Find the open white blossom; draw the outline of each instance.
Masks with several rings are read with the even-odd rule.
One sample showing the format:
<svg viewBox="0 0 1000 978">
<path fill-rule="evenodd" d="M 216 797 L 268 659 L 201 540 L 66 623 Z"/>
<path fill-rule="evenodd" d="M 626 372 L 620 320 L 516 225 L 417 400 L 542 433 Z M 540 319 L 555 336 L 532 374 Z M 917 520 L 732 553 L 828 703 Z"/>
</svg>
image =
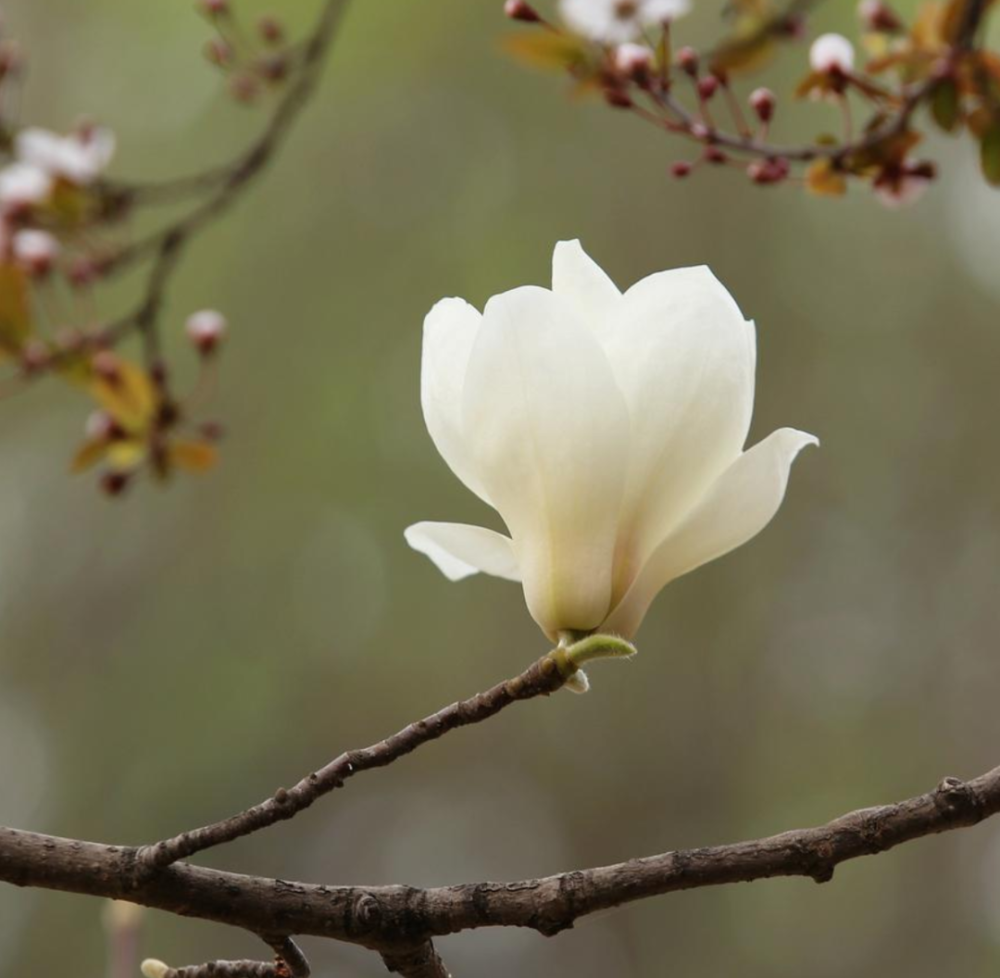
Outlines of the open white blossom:
<svg viewBox="0 0 1000 978">
<path fill-rule="evenodd" d="M 55 177 L 59 177 L 76 184 L 85 185 L 94 181 L 110 163 L 116 148 L 115 136 L 108 128 L 94 127 L 63 136 L 41 128 L 30 127 L 20 131 L 15 138 L 15 155 L 20 161 Z"/>
<path fill-rule="evenodd" d="M 632 637 L 656 594 L 672 580 L 748 541 L 770 521 L 783 499 L 792 460 L 815 436 L 789 428 L 780 429 L 744 452 L 752 411 L 755 365 L 755 330 L 707 267 L 682 268 L 651 275 L 622 293 L 576 241 L 556 244 L 552 291 L 528 285 L 490 298 L 482 314 L 460 298 L 442 299 L 425 319 L 421 384 L 424 417 L 436 446 L 459 480 L 500 513 L 510 537 L 479 526 L 421 522 L 406 529 L 407 542 L 430 558 L 453 581 L 480 571 L 522 582 L 529 611 L 548 636 L 598 629 Z"/>
<path fill-rule="evenodd" d="M 35 166 L 15 161 L 0 170 L 0 206 L 4 209 L 18 209 L 32 206 L 40 203 L 47 199 L 52 190 L 52 178 L 47 172 Z"/>
<path fill-rule="evenodd" d="M 615 45 L 633 41 L 640 37 L 645 28 L 659 26 L 663 23 L 686 14 L 690 8 L 690 0 L 560 0 L 559 10 L 562 17 L 570 28 L 582 35 L 604 44 Z"/>
</svg>

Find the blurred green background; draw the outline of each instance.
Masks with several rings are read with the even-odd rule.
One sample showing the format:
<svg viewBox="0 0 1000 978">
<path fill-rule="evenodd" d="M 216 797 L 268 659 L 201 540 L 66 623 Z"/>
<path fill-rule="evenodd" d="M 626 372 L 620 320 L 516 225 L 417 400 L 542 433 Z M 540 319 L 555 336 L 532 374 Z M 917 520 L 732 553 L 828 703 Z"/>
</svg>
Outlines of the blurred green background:
<svg viewBox="0 0 1000 978">
<path fill-rule="evenodd" d="M 708 262 L 759 326 L 759 375 L 753 442 L 783 424 L 818 433 L 823 447 L 801 457 L 780 517 L 750 545 L 672 585 L 653 606 L 634 663 L 594 668 L 592 693 L 525 704 L 354 783 L 294 821 L 206 857 L 209 865 L 317 882 L 433 884 L 535 875 L 775 832 L 930 789 L 944 775 L 975 776 L 998 762 L 1000 470 L 995 444 L 1000 395 L 1000 197 L 982 188 L 970 146 L 937 139 L 945 177 L 917 207 L 892 213 L 862 190 L 836 201 L 750 187 L 737 173 L 713 171 L 676 183 L 665 172 L 684 149 L 624 114 L 569 98 L 565 80 L 524 70 L 499 53 L 500 1 L 354 2 L 318 96 L 275 165 L 232 215 L 196 241 L 171 291 L 165 320 L 176 360 L 194 369 L 181 329 L 190 310 L 217 305 L 232 319 L 216 413 L 231 431 L 217 472 L 111 503 L 65 470 L 88 407 L 74 395 L 45 383 L 0 407 L 0 823 L 121 844 L 146 842 L 247 806 L 335 755 L 519 670 L 546 649 L 515 585 L 484 577 L 453 585 L 403 543 L 402 528 L 418 519 L 483 520 L 485 511 L 438 459 L 420 417 L 418 387 L 421 317 L 439 296 L 459 294 L 480 306 L 490 294 L 527 282 L 547 283 L 553 242 L 577 236 L 622 286 L 663 267 Z M 478 932 L 439 942 L 456 976 L 688 976 L 995 975 L 1000 967 L 1000 822 L 842 866 L 829 886 L 788 879 L 674 895 L 593 919 L 550 941 L 528 932 Z M 21 118 L 62 129 L 87 112 L 116 129 L 121 143 L 113 174 L 155 179 L 223 160 L 258 129 L 262 112 L 233 105 L 199 52 L 210 31 L 185 0 L 7 0 L 3 12 L 31 59 Z M 106 952 L 95 900 L 0 888 L 0 974 L 101 976 Z M 142 951 L 177 964 L 261 953 L 250 937 L 213 925 L 148 913 Z M 319 978 L 379 975 L 374 955 L 306 939 Z M 800 139 L 837 123 L 831 107 L 790 110 L 782 134 Z M 789 49 L 768 78 L 782 92 L 803 72 L 806 50 Z M 720 4 L 707 4 L 677 32 L 695 42 L 712 36 Z M 852 4 L 832 3 L 815 26 L 854 31 Z M 304 30 L 317 3 L 298 1 L 272 10 Z M 125 292 L 108 295 L 107 315 L 125 303 Z"/>
</svg>

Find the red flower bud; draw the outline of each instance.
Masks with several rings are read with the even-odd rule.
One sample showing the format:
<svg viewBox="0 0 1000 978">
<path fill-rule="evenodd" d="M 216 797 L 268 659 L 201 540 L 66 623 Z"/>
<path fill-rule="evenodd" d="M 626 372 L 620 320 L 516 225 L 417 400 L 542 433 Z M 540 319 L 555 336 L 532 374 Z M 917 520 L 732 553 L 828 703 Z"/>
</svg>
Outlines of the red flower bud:
<svg viewBox="0 0 1000 978">
<path fill-rule="evenodd" d="M 539 22 L 541 18 L 531 6 L 523 0 L 506 0 L 504 7 L 504 15 L 511 19 L 530 23 Z"/>
<path fill-rule="evenodd" d="M 749 104 L 756 114 L 760 121 L 765 123 L 770 122 L 773 117 L 776 105 L 776 98 L 773 92 L 769 89 L 762 87 L 754 90 L 749 97 Z"/>
<path fill-rule="evenodd" d="M 685 72 L 694 78 L 698 72 L 699 58 L 697 53 L 692 47 L 686 46 L 678 50 L 676 58 L 678 66 Z"/>
</svg>

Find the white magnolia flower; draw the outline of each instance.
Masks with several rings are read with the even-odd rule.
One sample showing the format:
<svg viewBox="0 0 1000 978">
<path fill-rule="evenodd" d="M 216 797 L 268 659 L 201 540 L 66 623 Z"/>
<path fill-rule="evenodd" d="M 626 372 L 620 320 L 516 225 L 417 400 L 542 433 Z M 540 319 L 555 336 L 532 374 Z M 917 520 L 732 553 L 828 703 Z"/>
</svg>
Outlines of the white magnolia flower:
<svg viewBox="0 0 1000 978">
<path fill-rule="evenodd" d="M 601 43 L 616 45 L 632 41 L 641 36 L 643 30 L 648 27 L 657 27 L 666 21 L 682 16 L 690 10 L 690 0 L 560 0 L 559 10 L 566 23 L 576 32 Z"/>
<path fill-rule="evenodd" d="M 828 33 L 818 36 L 811 46 L 809 54 L 810 65 L 813 71 L 822 74 L 828 74 L 836 72 L 847 75 L 854 67 L 854 48 L 850 41 L 842 35 L 834 33 Z"/>
<path fill-rule="evenodd" d="M 61 177 L 75 184 L 85 185 L 94 181 L 110 163 L 116 148 L 115 136 L 109 129 L 97 127 L 63 136 L 44 129 L 30 127 L 20 131 L 15 138 L 14 155 L 22 162 L 35 167 L 55 177 Z"/>
<path fill-rule="evenodd" d="M 817 443 L 813 435 L 785 427 L 743 452 L 752 412 L 756 335 L 730 295 L 706 267 L 682 268 L 650 275 L 622 294 L 576 241 L 558 243 L 554 253 L 552 291 L 528 285 L 490 298 L 483 314 L 459 298 L 441 299 L 424 320 L 422 404 L 429 433 L 454 474 L 504 518 L 510 537 L 479 526 L 422 522 L 406 529 L 408 544 L 427 555 L 453 581 L 480 571 L 522 582 L 530 613 L 549 636 L 598 629 L 633 636 L 655 595 L 670 581 L 748 541 L 768 523 L 782 502 L 792 461 L 804 446 Z"/>
<path fill-rule="evenodd" d="M 47 172 L 29 164 L 20 162 L 14 162 L 0 170 L 0 206 L 4 209 L 16 209 L 30 207 L 47 199 L 52 189 L 52 178 Z"/>
</svg>

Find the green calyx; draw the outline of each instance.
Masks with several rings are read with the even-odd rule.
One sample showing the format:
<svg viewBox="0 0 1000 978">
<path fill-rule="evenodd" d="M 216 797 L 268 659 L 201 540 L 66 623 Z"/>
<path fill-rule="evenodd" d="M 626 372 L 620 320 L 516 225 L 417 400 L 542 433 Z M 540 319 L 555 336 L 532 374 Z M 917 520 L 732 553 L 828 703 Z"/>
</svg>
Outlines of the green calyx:
<svg viewBox="0 0 1000 978">
<path fill-rule="evenodd" d="M 586 663 L 601 659 L 630 658 L 638 652 L 630 642 L 614 635 L 592 634 L 575 640 L 572 634 L 561 635 L 560 644 L 549 654 L 566 683 L 566 687 L 572 691 L 582 693 L 589 689 L 589 681 L 582 667 Z"/>
</svg>

